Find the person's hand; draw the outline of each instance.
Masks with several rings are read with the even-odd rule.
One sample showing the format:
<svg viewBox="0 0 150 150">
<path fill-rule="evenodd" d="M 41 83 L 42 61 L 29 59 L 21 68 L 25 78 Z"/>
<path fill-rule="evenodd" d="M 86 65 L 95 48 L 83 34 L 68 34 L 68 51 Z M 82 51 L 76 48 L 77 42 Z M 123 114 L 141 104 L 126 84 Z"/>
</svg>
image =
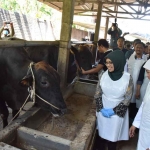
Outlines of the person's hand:
<svg viewBox="0 0 150 150">
<path fill-rule="evenodd" d="M 129 32 L 126 32 L 122 35 L 126 36 L 125 35 L 129 34 Z"/>
<path fill-rule="evenodd" d="M 134 137 L 135 133 L 135 131 L 136 127 L 132 125 L 129 130 L 129 134 L 130 138 L 133 137 Z"/>
<path fill-rule="evenodd" d="M 112 108 L 110 109 L 105 109 L 105 110 L 109 115 L 110 116 L 115 115 L 115 113 L 113 109 Z"/>
<path fill-rule="evenodd" d="M 6 22 L 3 22 L 3 26 L 5 27 L 7 25 Z"/>
<path fill-rule="evenodd" d="M 81 70 L 82 74 L 84 74 L 85 76 L 86 72 L 82 67 Z"/>
<path fill-rule="evenodd" d="M 100 111 L 104 117 L 110 118 L 110 117 L 107 111 L 105 110 L 107 109 L 101 109 L 101 111 Z"/>
<path fill-rule="evenodd" d="M 10 22 L 10 26 L 13 26 L 13 22 Z"/>
<path fill-rule="evenodd" d="M 140 92 L 136 92 L 135 97 L 137 100 L 140 99 Z"/>
</svg>

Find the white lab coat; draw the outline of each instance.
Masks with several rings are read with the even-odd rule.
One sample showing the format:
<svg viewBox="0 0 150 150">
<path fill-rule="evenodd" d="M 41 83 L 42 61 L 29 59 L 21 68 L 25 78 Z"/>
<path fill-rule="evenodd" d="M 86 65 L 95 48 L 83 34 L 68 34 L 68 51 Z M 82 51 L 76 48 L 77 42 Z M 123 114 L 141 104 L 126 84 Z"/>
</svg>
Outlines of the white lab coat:
<svg viewBox="0 0 150 150">
<path fill-rule="evenodd" d="M 127 68 L 128 71 L 131 75 L 133 79 L 134 88 L 133 95 L 131 101 L 131 103 L 136 103 L 136 98 L 135 97 L 136 91 L 136 87 L 137 81 L 141 67 L 146 60 L 147 60 L 147 56 L 145 55 L 142 56 L 142 59 L 135 59 L 135 51 L 130 57 L 128 61 L 127 59 L 127 64 L 128 70 Z"/>
<path fill-rule="evenodd" d="M 144 74 L 144 79 L 140 89 L 140 97 L 137 101 L 136 99 L 136 107 L 139 108 L 140 108 L 141 105 L 146 91 L 148 83 L 149 83 L 149 78 L 148 80 L 146 70 Z"/>
<path fill-rule="evenodd" d="M 118 116 L 119 115 L 114 115 L 109 118 L 104 117 L 101 112 L 98 112 L 96 113 L 97 117 L 97 127 L 99 134 L 99 136 L 107 140 L 114 142 L 121 140 L 128 140 L 129 138 L 128 131 L 129 133 L 129 126 L 128 109 L 124 117 L 123 118 Z M 103 92 L 102 97 L 103 107 L 106 108 L 113 108 L 117 106 L 120 102 L 124 100 L 124 96 L 125 96 L 129 83 L 130 78 L 130 74 L 126 72 L 124 72 L 123 76 L 118 80 L 117 81 L 113 81 L 109 76 L 108 74 L 108 70 L 103 73 L 103 74 L 100 81 L 100 85 L 102 89 Z"/>
<path fill-rule="evenodd" d="M 141 106 L 140 107 L 140 108 L 134 120 L 133 125 L 138 128 L 140 128 L 138 143 L 137 150 L 147 150 L 145 149 L 150 148 L 150 82 L 147 87 L 146 94 L 145 93 L 144 99 Z"/>
</svg>

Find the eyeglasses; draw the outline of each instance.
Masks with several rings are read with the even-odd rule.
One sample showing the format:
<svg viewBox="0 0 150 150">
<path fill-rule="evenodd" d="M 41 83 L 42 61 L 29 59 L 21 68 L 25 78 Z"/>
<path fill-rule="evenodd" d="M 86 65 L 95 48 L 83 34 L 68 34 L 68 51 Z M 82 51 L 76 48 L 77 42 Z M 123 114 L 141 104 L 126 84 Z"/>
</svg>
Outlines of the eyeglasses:
<svg viewBox="0 0 150 150">
<path fill-rule="evenodd" d="M 112 65 L 114 63 L 112 62 L 105 62 L 105 65 Z"/>
</svg>

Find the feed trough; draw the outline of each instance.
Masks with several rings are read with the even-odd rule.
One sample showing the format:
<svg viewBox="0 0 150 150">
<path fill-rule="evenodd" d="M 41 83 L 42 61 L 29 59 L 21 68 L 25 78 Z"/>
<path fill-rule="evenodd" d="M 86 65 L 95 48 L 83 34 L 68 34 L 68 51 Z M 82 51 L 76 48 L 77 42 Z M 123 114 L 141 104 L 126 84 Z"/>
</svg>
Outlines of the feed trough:
<svg viewBox="0 0 150 150">
<path fill-rule="evenodd" d="M 10 149 L 18 150 L 16 149 L 30 150 L 84 150 L 88 150 L 92 149 L 93 135 L 95 132 L 95 102 L 93 97 L 95 92 L 96 84 L 95 82 L 88 83 L 83 80 L 77 82 L 67 87 L 67 89 L 63 92 L 63 96 L 67 105 L 68 111 L 65 115 L 58 117 L 54 118 L 51 114 L 38 108 L 33 107 L 28 111 L 17 119 L 3 130 L 0 133 L 0 142 L 2 142 L 0 146 L 11 147 Z"/>
</svg>

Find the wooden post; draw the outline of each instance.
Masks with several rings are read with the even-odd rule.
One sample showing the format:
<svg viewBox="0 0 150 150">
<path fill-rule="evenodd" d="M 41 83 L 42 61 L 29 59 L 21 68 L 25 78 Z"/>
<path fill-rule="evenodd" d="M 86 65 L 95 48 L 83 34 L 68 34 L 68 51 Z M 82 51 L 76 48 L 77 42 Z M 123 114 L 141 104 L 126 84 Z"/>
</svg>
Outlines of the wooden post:
<svg viewBox="0 0 150 150">
<path fill-rule="evenodd" d="M 61 31 L 60 40 L 60 44 L 58 60 L 58 72 L 61 78 L 61 87 L 65 87 L 66 86 L 67 74 L 68 68 L 69 52 L 70 48 L 71 44 L 70 46 L 70 41 L 72 29 L 73 18 L 74 10 L 74 0 L 63 0 L 63 4 L 62 19 Z"/>
<path fill-rule="evenodd" d="M 98 6 L 98 10 L 97 17 L 95 30 L 94 41 L 97 42 L 99 38 L 99 33 L 101 22 L 102 8 L 103 5 L 102 2 L 99 2 Z"/>
<path fill-rule="evenodd" d="M 107 34 L 109 21 L 109 17 L 106 17 L 106 21 L 105 32 L 104 39 L 107 39 Z"/>
<path fill-rule="evenodd" d="M 97 48 L 97 42 L 99 39 L 99 34 L 101 22 L 102 10 L 102 6 L 103 6 L 102 2 L 99 2 L 98 5 L 98 9 L 96 23 L 95 32 L 94 39 L 94 43 Z M 94 64 L 96 62 L 97 54 L 97 49 L 96 47 L 96 52 L 94 53 L 96 53 L 95 57 L 95 61 Z"/>
</svg>

